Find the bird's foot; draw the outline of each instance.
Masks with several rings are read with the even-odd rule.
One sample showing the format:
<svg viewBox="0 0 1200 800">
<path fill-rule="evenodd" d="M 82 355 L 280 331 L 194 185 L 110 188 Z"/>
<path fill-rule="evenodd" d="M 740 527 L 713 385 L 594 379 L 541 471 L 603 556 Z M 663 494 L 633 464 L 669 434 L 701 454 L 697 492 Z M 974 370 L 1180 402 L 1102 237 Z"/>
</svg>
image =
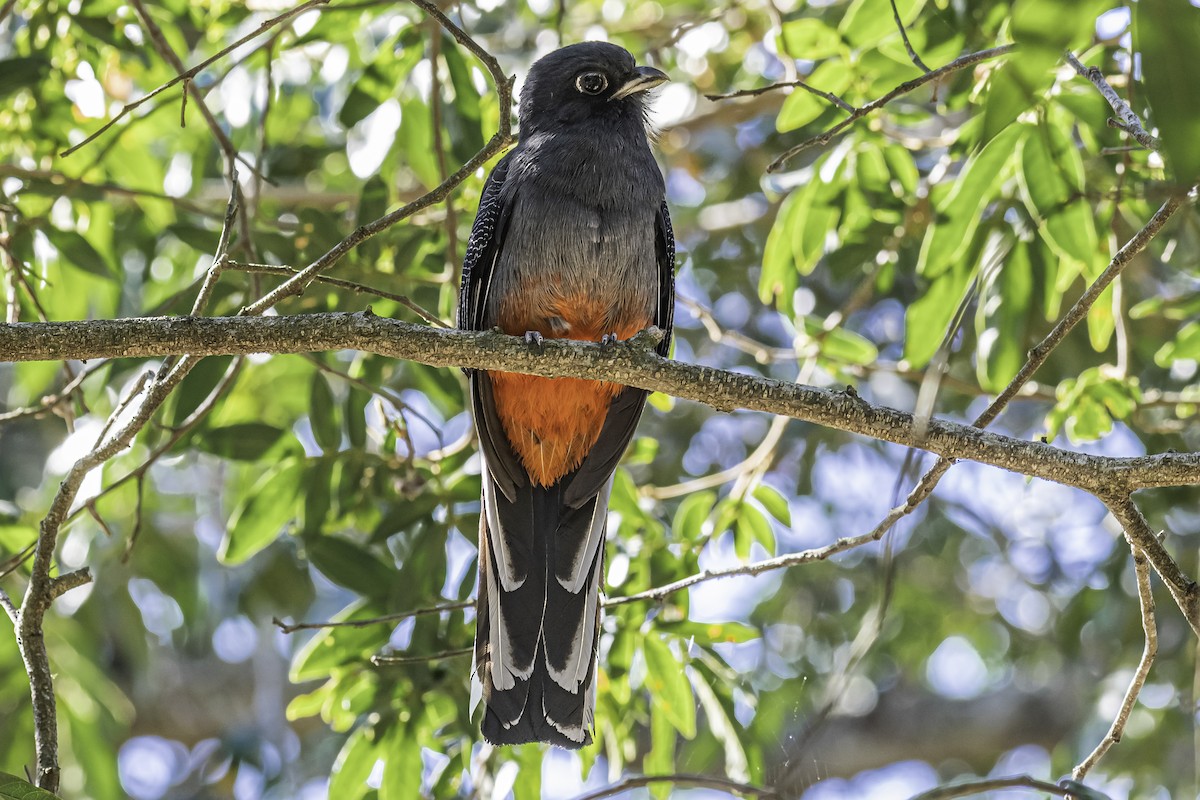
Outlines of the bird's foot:
<svg viewBox="0 0 1200 800">
<path fill-rule="evenodd" d="M 621 342 L 616 333 L 608 333 L 603 335 L 599 341 L 599 344 L 603 347 L 610 348 Z"/>
<path fill-rule="evenodd" d="M 531 349 L 535 349 L 539 353 L 544 352 L 544 336 L 538 331 L 531 330 L 524 333 L 524 338 L 527 344 Z"/>
</svg>

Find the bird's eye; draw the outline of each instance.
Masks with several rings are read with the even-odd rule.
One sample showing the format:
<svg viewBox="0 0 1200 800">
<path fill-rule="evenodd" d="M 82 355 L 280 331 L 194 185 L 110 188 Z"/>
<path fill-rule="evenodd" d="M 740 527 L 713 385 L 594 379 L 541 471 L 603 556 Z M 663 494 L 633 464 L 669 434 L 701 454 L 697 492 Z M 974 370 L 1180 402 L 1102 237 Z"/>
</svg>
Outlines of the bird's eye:
<svg viewBox="0 0 1200 800">
<path fill-rule="evenodd" d="M 579 75 L 576 79 L 576 86 L 579 91 L 588 95 L 598 95 L 606 89 L 608 84 L 607 78 L 602 73 L 594 72 L 587 72 Z"/>
</svg>

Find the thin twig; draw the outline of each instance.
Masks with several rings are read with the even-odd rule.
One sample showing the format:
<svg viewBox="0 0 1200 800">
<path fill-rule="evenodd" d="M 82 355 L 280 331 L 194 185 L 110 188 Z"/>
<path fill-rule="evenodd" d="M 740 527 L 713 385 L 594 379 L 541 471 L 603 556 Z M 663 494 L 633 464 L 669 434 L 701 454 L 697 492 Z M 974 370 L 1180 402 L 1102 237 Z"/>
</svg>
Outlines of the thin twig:
<svg viewBox="0 0 1200 800">
<path fill-rule="evenodd" d="M 408 611 L 366 619 L 319 622 L 285 623 L 277 617 L 273 618 L 273 622 L 283 633 L 288 634 L 301 630 L 312 630 L 343 627 L 356 628 L 367 627 L 386 622 L 397 622 L 408 618 L 459 610 L 475 607 L 474 601 L 463 601 L 424 607 Z"/>
<path fill-rule="evenodd" d="M 895 23 L 902 37 L 907 52 L 914 65 L 927 74 L 931 72 L 930 68 L 922 61 L 910 42 L 906 29 L 901 19 L 895 0 L 890 0 Z"/>
<path fill-rule="evenodd" d="M 575 800 L 600 800 L 622 794 L 633 789 L 645 787 L 660 783 L 668 783 L 678 787 L 706 788 L 750 797 L 767 798 L 778 798 L 778 794 L 773 788 L 761 787 L 714 776 L 687 774 L 670 774 L 668 775 L 647 775 L 631 777 L 599 790 L 578 796 Z"/>
<path fill-rule="evenodd" d="M 1144 685 L 1158 650 L 1158 639 L 1155 618 L 1155 605 L 1151 589 L 1149 563 L 1143 551 L 1130 540 L 1136 577 L 1143 631 L 1145 639 L 1143 652 L 1119 709 L 1105 737 L 1096 747 L 1072 772 L 1072 777 L 1080 782 L 1113 745 L 1121 741 L 1123 733 L 1138 697 Z"/>
<path fill-rule="evenodd" d="M 197 74 L 216 61 L 272 28 L 315 6 L 327 4 L 330 0 L 309 0 L 280 15 L 266 21 L 253 31 L 205 60 L 186 70 L 179 65 L 178 75 L 130 104 L 124 105 L 118 114 L 80 142 L 60 153 L 60 157 L 68 156 L 97 138 L 132 111 L 164 91 L 181 82 L 186 82 L 190 88 L 193 79 Z"/>
<path fill-rule="evenodd" d="M 6 0 L 3 6 L 0 6 L 0 24 L 9 16 L 16 4 L 17 0 Z"/>
<path fill-rule="evenodd" d="M 914 796 L 911 800 L 949 800 L 1007 788 L 1029 788 L 1061 797 L 1067 795 L 1067 789 L 1056 784 L 1026 775 L 1020 775 L 976 780 L 932 789 Z"/>
<path fill-rule="evenodd" d="M 361 226 L 314 262 L 273 290 L 241 311 L 239 315 L 254 315 L 274 306 L 287 297 L 299 294 L 323 271 L 335 263 L 356 246 L 419 211 L 443 200 L 463 181 L 494 156 L 510 145 L 513 139 L 511 128 L 511 115 L 513 80 L 505 75 L 496 59 L 435 6 L 425 0 L 409 0 L 439 22 L 456 40 L 476 56 L 488 72 L 496 88 L 498 104 L 501 110 L 497 131 L 479 152 L 437 187 L 416 200 L 367 224 Z"/>
<path fill-rule="evenodd" d="M 396 294 L 353 281 L 322 275 L 318 275 L 314 282 L 345 289 L 362 294 L 368 294 L 397 303 L 412 311 L 423 320 L 436 327 L 449 328 L 449 324 L 405 295 Z M 225 268 L 244 272 L 294 276 L 300 271 L 294 267 L 226 261 Z"/>
<path fill-rule="evenodd" d="M 883 107 L 894 99 L 954 72 L 967 68 L 984 61 L 1004 55 L 1013 51 L 1016 45 L 1009 44 L 965 55 L 935 70 L 929 72 L 915 79 L 902 83 L 884 95 L 856 109 L 850 116 L 834 125 L 819 135 L 809 138 L 790 148 L 769 164 L 767 168 L 767 172 L 776 172 L 783 168 L 792 158 L 811 147 L 828 144 L 835 136 L 855 122 Z"/>
<path fill-rule="evenodd" d="M 199 108 L 201 115 L 225 156 L 228 167 L 231 171 L 235 162 L 240 162 L 250 170 L 252 174 L 261 175 L 259 169 L 240 153 L 220 123 L 208 108 L 203 95 L 188 72 L 183 63 L 144 4 L 144 0 L 130 0 L 146 32 L 159 55 L 178 73 L 185 76 L 181 79 L 183 84 L 183 103 L 181 107 L 181 128 L 185 121 L 183 117 L 186 106 L 186 98 L 190 93 Z M 310 0 L 310 2 L 319 2 L 322 0 Z"/>
<path fill-rule="evenodd" d="M 735 91 L 723 94 L 705 94 L 706 99 L 713 101 L 719 101 L 744 97 L 752 97 L 786 88 L 800 88 L 833 104 L 851 114 L 855 113 L 857 109 L 836 94 L 815 88 L 803 80 L 797 80 L 777 82 L 763 87 Z"/>
<path fill-rule="evenodd" d="M 475 649 L 472 647 L 466 647 L 430 654 L 405 656 L 389 654 L 378 654 L 371 656 L 370 663 L 376 667 L 395 666 L 451 659 L 472 653 Z"/>
<path fill-rule="evenodd" d="M 1066 60 L 1076 73 L 1092 82 L 1118 116 L 1119 120 L 1110 120 L 1109 124 L 1126 132 L 1146 148 L 1153 150 L 1160 150 L 1161 141 L 1147 132 L 1138 116 L 1105 79 L 1102 71 L 1096 67 L 1085 67 L 1073 53 L 1069 51 L 1065 55 Z"/>
</svg>

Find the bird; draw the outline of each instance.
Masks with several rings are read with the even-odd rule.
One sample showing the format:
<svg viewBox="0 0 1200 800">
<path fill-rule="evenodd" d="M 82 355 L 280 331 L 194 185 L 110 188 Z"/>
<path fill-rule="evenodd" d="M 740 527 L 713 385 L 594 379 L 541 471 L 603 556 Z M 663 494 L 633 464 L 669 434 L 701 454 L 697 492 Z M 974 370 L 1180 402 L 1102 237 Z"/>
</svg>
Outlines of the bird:
<svg viewBox="0 0 1200 800">
<path fill-rule="evenodd" d="M 458 310 L 458 328 L 479 331 L 498 329 L 540 348 L 547 337 L 594 341 L 610 346 L 654 325 L 665 333 L 655 349 L 667 356 L 673 320 L 675 242 L 665 198 L 665 182 L 651 148 L 647 93 L 669 79 L 660 69 L 639 65 L 627 50 L 605 42 L 584 42 L 555 50 L 532 63 L 519 95 L 517 145 L 497 163 L 486 180 L 464 258 Z M 478 436 L 482 465 L 474 676 L 482 686 L 484 739 L 496 745 L 539 742 L 576 750 L 592 742 L 608 503 L 616 467 L 633 436 L 648 392 L 609 381 L 536 377 L 498 371 L 468 370 L 469 405 Z"/>
</svg>

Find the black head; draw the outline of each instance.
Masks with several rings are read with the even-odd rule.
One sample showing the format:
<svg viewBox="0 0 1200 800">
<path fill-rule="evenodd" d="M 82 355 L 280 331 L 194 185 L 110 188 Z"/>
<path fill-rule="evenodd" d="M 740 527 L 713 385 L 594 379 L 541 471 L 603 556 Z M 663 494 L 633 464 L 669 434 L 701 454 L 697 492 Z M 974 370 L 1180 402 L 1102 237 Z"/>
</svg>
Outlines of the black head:
<svg viewBox="0 0 1200 800">
<path fill-rule="evenodd" d="M 552 129 L 595 118 L 627 119 L 636 120 L 640 128 L 645 118 L 645 92 L 669 79 L 664 72 L 650 67 L 638 67 L 633 56 L 621 47 L 603 42 L 588 42 L 568 46 L 548 54 L 533 64 L 522 88 L 519 109 L 520 124 L 523 135 L 538 130 Z"/>
</svg>

